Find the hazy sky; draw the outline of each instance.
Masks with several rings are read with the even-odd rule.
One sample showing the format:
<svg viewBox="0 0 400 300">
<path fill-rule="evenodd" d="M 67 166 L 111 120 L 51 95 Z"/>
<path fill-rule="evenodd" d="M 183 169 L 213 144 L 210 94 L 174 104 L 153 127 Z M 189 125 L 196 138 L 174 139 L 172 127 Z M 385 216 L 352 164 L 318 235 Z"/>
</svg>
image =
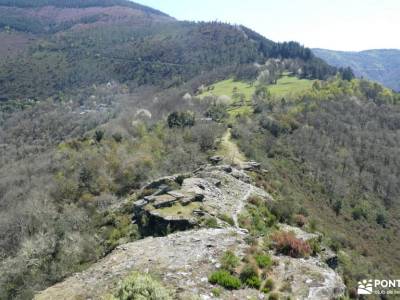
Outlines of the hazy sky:
<svg viewBox="0 0 400 300">
<path fill-rule="evenodd" d="M 275 41 L 295 40 L 309 47 L 315 47 L 339 50 L 355 51 L 380 48 L 400 48 L 400 0 L 246 0 L 135 0 L 133 1 L 156 8 L 180 20 L 201 20 L 205 21 L 216 20 L 229 22 L 235 24 L 242 24 L 262 34 L 266 37 Z"/>
</svg>

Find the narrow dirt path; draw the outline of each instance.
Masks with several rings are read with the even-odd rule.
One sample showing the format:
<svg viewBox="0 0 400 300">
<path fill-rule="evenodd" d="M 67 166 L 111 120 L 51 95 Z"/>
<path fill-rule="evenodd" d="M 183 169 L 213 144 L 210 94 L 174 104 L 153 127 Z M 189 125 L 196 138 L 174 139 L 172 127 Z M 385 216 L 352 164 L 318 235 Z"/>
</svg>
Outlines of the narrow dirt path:
<svg viewBox="0 0 400 300">
<path fill-rule="evenodd" d="M 246 159 L 245 155 L 242 153 L 236 143 L 232 141 L 232 135 L 229 127 L 221 139 L 220 147 L 216 154 L 223 156 L 226 163 L 233 165 L 242 166 Z M 253 191 L 253 187 L 250 183 L 248 186 L 248 190 L 239 203 L 238 207 L 235 210 L 232 216 L 236 228 L 240 228 L 239 226 L 238 217 L 240 213 L 243 209 L 246 203 L 248 198 L 249 198 Z"/>
<path fill-rule="evenodd" d="M 240 166 L 246 161 L 246 159 L 244 155 L 240 150 L 236 143 L 233 142 L 231 138 L 231 130 L 232 129 L 228 128 L 221 140 L 220 146 L 218 152 L 217 150 L 217 154 L 223 156 L 227 162 L 227 163 Z"/>
<path fill-rule="evenodd" d="M 239 204 L 236 208 L 235 212 L 234 212 L 232 217 L 236 228 L 240 229 L 238 218 L 238 217 L 240 213 L 243 209 L 248 199 L 251 195 L 253 191 L 253 185 L 249 184 L 248 186 L 248 190 L 239 203 Z"/>
</svg>

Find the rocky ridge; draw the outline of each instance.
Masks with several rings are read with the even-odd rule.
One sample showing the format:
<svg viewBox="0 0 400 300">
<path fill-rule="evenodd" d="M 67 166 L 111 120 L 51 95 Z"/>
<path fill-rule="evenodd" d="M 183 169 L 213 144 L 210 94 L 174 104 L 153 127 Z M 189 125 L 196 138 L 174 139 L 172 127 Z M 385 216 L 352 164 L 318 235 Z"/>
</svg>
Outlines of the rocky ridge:
<svg viewBox="0 0 400 300">
<path fill-rule="evenodd" d="M 213 286 L 208 281 L 208 276 L 220 267 L 219 259 L 226 250 L 233 251 L 238 257 L 243 257 L 250 246 L 246 243 L 247 231 L 239 227 L 238 215 L 244 208 L 250 196 L 257 196 L 267 201 L 274 201 L 270 195 L 252 184 L 251 179 L 247 172 L 260 172 L 258 164 L 246 164 L 245 170 L 228 165 L 207 165 L 189 174 L 182 174 L 161 178 L 150 183 L 143 188 L 142 193 L 143 197 L 134 203 L 134 219 L 145 236 L 154 235 L 143 239 L 117 247 L 112 253 L 93 265 L 84 272 L 76 274 L 36 295 L 35 299 L 101 299 L 115 290 L 121 280 L 134 271 L 149 273 L 157 277 L 175 293 L 177 299 L 215 299 L 212 293 Z M 316 257 L 300 259 L 280 255 L 270 252 L 275 264 L 269 275 L 277 283 L 277 287 L 282 295 L 289 295 L 295 299 L 333 299 L 343 295 L 345 288 L 341 278 L 325 261 L 334 258 L 334 254 L 326 252 Z M 218 299 L 266 299 L 266 295 L 255 289 L 246 288 L 238 290 L 223 290 Z M 306 240 L 319 237 L 318 235 L 307 233 L 300 229 L 286 225 L 280 225 L 280 230 L 293 232 L 297 238 Z M 210 219 L 215 220 L 214 228 L 206 228 Z"/>
</svg>

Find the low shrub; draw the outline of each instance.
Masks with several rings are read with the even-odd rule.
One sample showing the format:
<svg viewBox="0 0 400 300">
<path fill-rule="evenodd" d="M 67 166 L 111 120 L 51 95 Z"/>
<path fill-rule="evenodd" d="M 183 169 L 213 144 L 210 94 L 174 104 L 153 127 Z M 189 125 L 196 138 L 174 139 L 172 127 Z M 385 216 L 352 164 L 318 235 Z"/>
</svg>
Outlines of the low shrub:
<svg viewBox="0 0 400 300">
<path fill-rule="evenodd" d="M 240 273 L 240 278 L 242 281 L 243 282 L 250 278 L 254 276 L 258 276 L 258 272 L 256 267 L 252 264 L 248 264 L 244 266 Z"/>
<path fill-rule="evenodd" d="M 287 279 L 282 282 L 279 290 L 282 292 L 287 293 L 292 293 L 292 287 L 290 281 Z"/>
<path fill-rule="evenodd" d="M 272 293 L 271 295 L 270 293 L 268 300 L 279 300 L 279 295 L 276 293 Z"/>
<path fill-rule="evenodd" d="M 251 288 L 254 288 L 259 289 L 261 285 L 261 281 L 259 277 L 255 276 L 253 276 L 249 278 L 243 283 L 247 286 Z"/>
<path fill-rule="evenodd" d="M 329 241 L 329 245 L 330 249 L 336 252 L 338 252 L 342 247 L 342 243 L 341 245 L 340 239 L 339 239 L 335 237 L 334 237 Z"/>
<path fill-rule="evenodd" d="M 353 209 L 352 213 L 352 217 L 354 220 L 358 220 L 362 218 L 367 219 L 367 212 L 361 207 L 357 207 Z"/>
<path fill-rule="evenodd" d="M 270 290 L 269 289 L 264 287 L 264 289 L 263 287 L 261 291 L 266 294 L 270 293 Z"/>
<path fill-rule="evenodd" d="M 261 285 L 261 281 L 259 278 L 258 272 L 256 267 L 255 266 L 251 264 L 247 264 L 242 270 L 240 274 L 240 278 L 241 282 L 247 286 L 251 287 L 256 288 L 258 289 Z"/>
<path fill-rule="evenodd" d="M 122 281 L 114 298 L 116 300 L 146 299 L 155 300 L 172 300 L 171 293 L 164 287 L 158 282 L 153 279 L 150 275 L 146 275 L 134 273 Z"/>
<path fill-rule="evenodd" d="M 272 237 L 273 242 L 277 252 L 296 258 L 309 256 L 311 254 L 312 250 L 308 242 L 296 238 L 292 232 L 276 232 Z"/>
<path fill-rule="evenodd" d="M 310 246 L 312 253 L 313 256 L 315 256 L 319 253 L 321 252 L 321 244 L 319 240 L 317 239 L 311 239 L 313 240 L 309 240 L 308 243 Z"/>
<path fill-rule="evenodd" d="M 377 213 L 376 218 L 376 223 L 380 225 L 384 228 L 386 227 L 387 223 L 387 218 L 385 214 L 383 213 Z"/>
<path fill-rule="evenodd" d="M 311 219 L 309 222 L 309 230 L 312 232 L 316 232 L 317 230 L 317 220 L 315 219 Z"/>
<path fill-rule="evenodd" d="M 120 143 L 122 142 L 123 138 L 122 134 L 120 133 L 115 133 L 112 135 L 112 139 L 113 138 L 115 142 Z"/>
<path fill-rule="evenodd" d="M 221 262 L 222 268 L 231 272 L 238 266 L 240 261 L 238 257 L 231 251 L 226 251 L 223 256 L 222 255 Z"/>
<path fill-rule="evenodd" d="M 270 256 L 266 254 L 258 254 L 254 257 L 259 267 L 262 268 L 268 269 L 269 268 L 272 266 L 272 260 Z"/>
<path fill-rule="evenodd" d="M 204 220 L 204 225 L 209 228 L 218 228 L 218 223 L 216 218 L 212 217 L 208 218 Z"/>
<path fill-rule="evenodd" d="M 295 210 L 293 203 L 293 202 L 286 199 L 283 199 L 279 201 L 276 201 L 272 204 L 270 209 L 272 214 L 276 216 L 277 220 L 282 223 L 286 223 L 291 224 L 292 222 L 293 215 Z"/>
<path fill-rule="evenodd" d="M 232 276 L 228 271 L 224 270 L 218 270 L 211 274 L 209 278 L 209 282 L 213 284 L 217 284 L 227 289 L 233 290 L 234 289 L 239 289 L 241 285 L 241 284 L 240 280 L 236 277 Z"/>
<path fill-rule="evenodd" d="M 272 291 L 274 289 L 275 285 L 275 284 L 271 278 L 270 278 L 268 279 L 267 279 L 265 283 L 264 288 L 266 288 L 270 291 Z"/>
<path fill-rule="evenodd" d="M 306 224 L 306 219 L 304 215 L 298 214 L 294 216 L 294 221 L 297 226 L 302 227 Z"/>
<path fill-rule="evenodd" d="M 251 204 L 257 206 L 257 207 L 262 205 L 265 201 L 261 198 L 257 196 L 250 196 L 247 201 Z"/>
<path fill-rule="evenodd" d="M 211 292 L 212 292 L 213 296 L 218 297 L 220 297 L 222 292 L 220 288 L 213 288 Z"/>
<path fill-rule="evenodd" d="M 96 130 L 94 134 L 94 138 L 96 142 L 100 143 L 104 136 L 104 131 L 100 130 Z"/>
<path fill-rule="evenodd" d="M 235 223 L 232 217 L 226 214 L 220 214 L 222 215 L 218 215 L 218 218 L 232 226 L 236 225 L 235 224 Z"/>
<path fill-rule="evenodd" d="M 246 213 L 239 216 L 239 221 L 240 225 L 248 230 L 252 235 L 256 236 L 265 235 L 268 231 L 276 222 L 276 218 L 269 210 L 266 202 L 261 200 L 257 197 L 252 197 L 248 200 L 248 204 L 246 206 Z"/>
</svg>

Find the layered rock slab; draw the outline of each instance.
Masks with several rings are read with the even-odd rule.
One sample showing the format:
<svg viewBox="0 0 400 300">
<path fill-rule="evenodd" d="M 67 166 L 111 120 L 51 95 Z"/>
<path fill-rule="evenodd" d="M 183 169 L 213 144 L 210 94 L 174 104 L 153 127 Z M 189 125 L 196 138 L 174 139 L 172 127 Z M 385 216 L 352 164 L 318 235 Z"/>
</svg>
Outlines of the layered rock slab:
<svg viewBox="0 0 400 300">
<path fill-rule="evenodd" d="M 156 190 L 152 195 L 146 196 L 134 203 L 135 218 L 141 230 L 142 234 L 160 236 L 171 232 L 187 230 L 199 226 L 204 218 L 215 217 L 222 215 L 228 216 L 233 219 L 237 227 L 237 216 L 243 208 L 246 202 L 250 196 L 258 196 L 268 201 L 273 201 L 271 196 L 263 190 L 256 187 L 250 183 L 250 178 L 243 170 L 234 168 L 227 165 L 217 166 L 207 165 L 190 174 L 176 175 L 155 180 L 144 187 Z M 181 182 L 177 187 L 177 181 Z"/>
</svg>

